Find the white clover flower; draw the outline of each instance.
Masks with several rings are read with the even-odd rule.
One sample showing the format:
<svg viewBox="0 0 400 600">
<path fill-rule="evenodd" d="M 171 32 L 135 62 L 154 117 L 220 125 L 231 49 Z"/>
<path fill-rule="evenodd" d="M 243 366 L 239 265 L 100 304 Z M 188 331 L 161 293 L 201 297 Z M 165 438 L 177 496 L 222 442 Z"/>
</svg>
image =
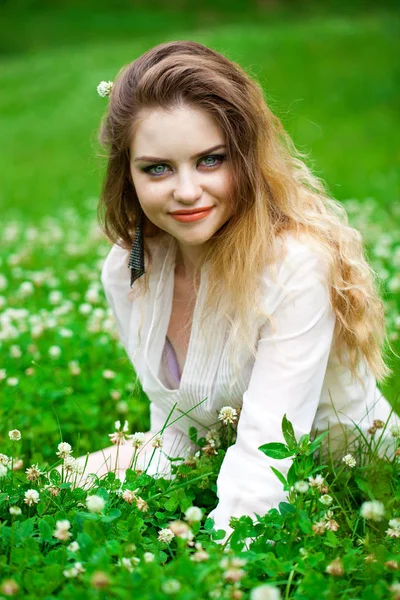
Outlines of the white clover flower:
<svg viewBox="0 0 400 600">
<path fill-rule="evenodd" d="M 386 534 L 390 537 L 395 538 L 400 538 L 400 529 L 395 528 L 391 528 L 390 527 L 386 530 Z"/>
<path fill-rule="evenodd" d="M 70 568 L 63 571 L 64 576 L 68 578 L 73 578 L 78 576 L 86 571 L 83 567 L 81 562 L 75 562 L 73 566 Z"/>
<path fill-rule="evenodd" d="M 325 532 L 325 531 L 327 527 L 327 522 L 323 520 L 319 520 L 321 521 L 316 521 L 312 526 L 312 530 L 318 535 L 320 535 Z"/>
<path fill-rule="evenodd" d="M 114 371 L 107 369 L 105 370 L 104 370 L 102 374 L 105 379 L 111 379 L 115 378 L 115 374 L 116 375 Z"/>
<path fill-rule="evenodd" d="M 12 461 L 11 457 L 8 457 L 7 455 L 0 453 L 0 465 L 3 465 L 9 468 L 11 467 Z"/>
<path fill-rule="evenodd" d="M 64 457 L 63 465 L 64 469 L 69 472 L 74 472 L 76 468 L 76 466 L 77 460 L 73 457 L 69 455 L 68 455 Z"/>
<path fill-rule="evenodd" d="M 309 477 L 308 479 L 311 487 L 315 487 L 319 488 L 323 486 L 324 484 L 324 479 L 319 473 L 315 478 L 313 477 Z"/>
<path fill-rule="evenodd" d="M 351 468 L 355 467 L 356 465 L 356 461 L 352 455 L 350 454 L 346 454 L 342 459 L 342 460 L 345 464 Z"/>
<path fill-rule="evenodd" d="M 394 600 L 396 600 L 396 594 L 400 594 L 400 584 L 399 582 L 395 582 L 389 588 L 388 587 L 389 591 L 393 592 L 394 596 Z"/>
<path fill-rule="evenodd" d="M 62 442 L 58 444 L 58 452 L 56 452 L 56 455 L 63 459 L 70 455 L 72 451 L 72 448 L 70 444 L 66 442 Z"/>
<path fill-rule="evenodd" d="M 256 587 L 251 590 L 250 595 L 250 600 L 280 600 L 281 596 L 279 588 L 268 584 L 263 584 Z"/>
<path fill-rule="evenodd" d="M 209 554 L 202 548 L 201 544 L 197 543 L 196 542 L 195 546 L 198 550 L 190 556 L 190 559 L 195 562 L 203 562 L 209 559 Z"/>
<path fill-rule="evenodd" d="M 71 374 L 75 376 L 80 374 L 81 373 L 81 369 L 79 365 L 79 362 L 75 360 L 68 362 L 68 367 L 70 371 Z"/>
<path fill-rule="evenodd" d="M 90 304 L 86 302 L 81 304 L 78 309 L 79 313 L 83 315 L 88 315 L 93 310 L 93 306 Z"/>
<path fill-rule="evenodd" d="M 116 406 L 117 411 L 122 414 L 127 414 L 129 411 L 129 406 L 127 402 L 122 400 L 118 402 Z"/>
<path fill-rule="evenodd" d="M 146 563 L 153 562 L 155 558 L 154 554 L 150 552 L 145 552 L 143 556 L 144 560 Z"/>
<path fill-rule="evenodd" d="M 57 324 L 57 320 L 55 318 L 49 317 L 45 320 L 44 324 L 47 329 L 52 329 L 56 328 Z"/>
<path fill-rule="evenodd" d="M 117 445 L 121 445 L 125 443 L 125 441 L 132 439 L 132 435 L 126 433 L 128 430 L 128 421 L 124 421 L 124 425 L 121 429 L 121 424 L 119 420 L 114 423 L 115 425 L 116 431 L 110 434 L 108 434 L 112 443 Z"/>
<path fill-rule="evenodd" d="M 379 522 L 384 518 L 385 507 L 382 502 L 376 501 L 368 501 L 363 503 L 360 510 L 360 514 L 364 519 L 368 519 Z"/>
<path fill-rule="evenodd" d="M 127 503 L 131 504 L 135 501 L 137 500 L 137 496 L 135 492 L 139 490 L 139 488 L 138 487 L 135 491 L 129 490 L 123 490 L 125 491 L 121 492 L 121 496 Z"/>
<path fill-rule="evenodd" d="M 386 283 L 387 289 L 391 292 L 399 292 L 400 290 L 400 275 L 394 275 L 393 277 L 389 279 Z"/>
<path fill-rule="evenodd" d="M 98 513 L 102 512 L 105 506 L 105 502 L 103 498 L 97 495 L 91 495 L 86 498 L 86 505 L 89 511 L 94 513 Z"/>
<path fill-rule="evenodd" d="M 7 374 L 6 369 L 0 369 L 0 381 L 4 380 L 5 378 L 6 380 Z"/>
<path fill-rule="evenodd" d="M 71 338 L 73 335 L 73 331 L 67 328 L 64 327 L 59 329 L 59 334 L 64 338 Z"/>
<path fill-rule="evenodd" d="M 15 441 L 19 441 L 21 438 L 21 433 L 19 430 L 15 429 L 10 431 L 9 432 L 9 436 L 10 440 Z"/>
<path fill-rule="evenodd" d="M 173 520 L 168 525 L 169 529 L 176 535 L 174 536 L 190 541 L 193 539 L 194 535 L 187 523 L 183 521 L 179 520 Z"/>
<path fill-rule="evenodd" d="M 61 291 L 57 290 L 52 290 L 49 294 L 48 299 L 50 304 L 54 305 L 58 304 L 62 301 L 63 297 L 63 295 Z"/>
<path fill-rule="evenodd" d="M 105 97 L 110 96 L 112 90 L 114 85 L 112 81 L 101 81 L 97 87 L 97 91 L 98 93 L 101 97 Z"/>
<path fill-rule="evenodd" d="M 136 500 L 136 505 L 139 510 L 145 512 L 146 510 L 147 512 L 149 508 L 148 504 L 143 498 L 139 497 Z"/>
<path fill-rule="evenodd" d="M 79 544 L 77 541 L 73 541 L 67 546 L 67 550 L 74 553 L 78 551 L 80 548 Z"/>
<path fill-rule="evenodd" d="M 339 557 L 335 559 L 326 567 L 325 572 L 331 575 L 336 576 L 340 576 L 344 574 L 344 571 L 342 562 L 340 558 Z"/>
<path fill-rule="evenodd" d="M 16 506 L 11 506 L 9 509 L 10 514 L 17 516 L 22 514 L 22 511 L 20 507 Z"/>
<path fill-rule="evenodd" d="M 396 538 L 400 538 L 400 519 L 396 518 L 397 519 L 390 519 L 389 523 L 389 527 L 386 531 L 386 534 L 391 537 Z"/>
<path fill-rule="evenodd" d="M 92 287 L 87 290 L 87 291 L 85 295 L 85 300 L 91 304 L 94 304 L 100 302 L 100 296 L 98 288 L 94 288 Z"/>
<path fill-rule="evenodd" d="M 37 338 L 41 336 L 42 335 L 44 331 L 44 327 L 41 325 L 37 325 L 31 328 L 31 335 L 33 338 Z"/>
<path fill-rule="evenodd" d="M 235 423 L 237 420 L 237 412 L 235 408 L 228 406 L 226 406 L 221 408 L 219 412 L 218 419 L 222 421 L 225 425 L 229 423 Z"/>
<path fill-rule="evenodd" d="M 125 568 L 127 570 L 132 573 L 133 571 L 133 566 L 131 561 L 130 558 L 123 557 L 122 559 L 117 561 L 117 566 L 121 566 Z"/>
<path fill-rule="evenodd" d="M 113 400 L 119 400 L 121 397 L 121 392 L 118 390 L 111 390 L 110 392 L 110 396 L 111 396 Z"/>
<path fill-rule="evenodd" d="M 189 522 L 189 523 L 196 522 L 200 522 L 202 518 L 203 514 L 202 510 L 199 507 L 195 506 L 190 506 L 185 512 L 185 520 Z"/>
<path fill-rule="evenodd" d="M 35 481 L 40 478 L 41 475 L 44 474 L 39 468 L 37 464 L 26 469 L 25 474 L 26 472 L 26 477 L 28 481 Z"/>
<path fill-rule="evenodd" d="M 50 347 L 48 353 L 51 358 L 59 358 L 61 354 L 61 348 L 58 346 L 54 345 Z"/>
<path fill-rule="evenodd" d="M 169 543 L 170 543 L 175 536 L 175 534 L 168 528 L 164 528 L 158 531 L 158 540 L 162 542 Z"/>
<path fill-rule="evenodd" d="M 14 387 L 18 385 L 19 381 L 20 380 L 16 377 L 9 377 L 6 381 L 7 385 Z"/>
<path fill-rule="evenodd" d="M 63 570 L 63 573 L 66 578 L 74 578 L 78 576 L 78 571 L 75 567 L 71 567 L 71 568 Z"/>
<path fill-rule="evenodd" d="M 24 296 L 28 296 L 32 294 L 34 292 L 34 288 L 33 284 L 29 281 L 26 281 L 21 283 L 18 291 L 20 295 Z"/>
<path fill-rule="evenodd" d="M 329 495 L 327 494 L 323 494 L 319 499 L 320 502 L 326 506 L 328 506 L 333 502 L 333 498 Z"/>
<path fill-rule="evenodd" d="M 294 487 L 299 493 L 306 493 L 308 490 L 310 486 L 308 482 L 300 480 L 295 482 Z"/>
<path fill-rule="evenodd" d="M 83 568 L 82 563 L 78 562 L 77 561 L 74 565 L 74 568 L 78 571 L 78 575 L 85 572 L 87 570 Z"/>
<path fill-rule="evenodd" d="M 142 447 L 145 441 L 145 433 L 141 432 L 137 432 L 132 435 L 131 439 L 132 445 L 134 448 L 138 449 Z"/>
<path fill-rule="evenodd" d="M 399 425 L 395 425 L 390 428 L 390 432 L 392 436 L 392 437 L 396 438 L 400 437 L 400 427 Z"/>
<path fill-rule="evenodd" d="M 121 430 L 121 423 L 118 419 L 116 422 L 115 420 L 115 429 L 117 430 Z M 122 430 L 123 432 L 127 432 L 128 430 L 128 421 L 125 421 Z"/>
<path fill-rule="evenodd" d="M 72 534 L 69 531 L 71 524 L 68 520 L 60 520 L 56 521 L 56 528 L 54 532 L 53 531 L 53 536 L 60 540 L 61 541 L 66 541 L 70 538 Z"/>
<path fill-rule="evenodd" d="M 72 466 L 72 472 L 75 474 L 82 475 L 84 471 L 84 464 L 82 464 L 77 460 L 79 459 L 74 459 L 74 462 Z"/>
<path fill-rule="evenodd" d="M 10 348 L 10 356 L 14 358 L 19 358 L 22 356 L 22 352 L 19 346 L 17 345 L 12 345 Z"/>
<path fill-rule="evenodd" d="M 30 489 L 25 492 L 24 497 L 24 502 L 28 505 L 30 506 L 34 504 L 39 502 L 40 498 L 40 496 L 38 491 L 33 489 Z"/>
<path fill-rule="evenodd" d="M 6 476 L 8 470 L 6 466 L 2 464 L 0 464 L 0 478 L 2 478 Z"/>
<path fill-rule="evenodd" d="M 389 526 L 400 531 L 400 518 L 395 518 L 390 520 L 389 521 Z"/>
<path fill-rule="evenodd" d="M 162 448 L 163 446 L 163 439 L 162 435 L 158 434 L 157 434 L 152 441 L 151 445 L 152 445 L 153 448 Z"/>
<path fill-rule="evenodd" d="M 168 579 L 161 584 L 161 588 L 164 593 L 169 595 L 170 594 L 174 594 L 178 592 L 181 588 L 181 585 L 178 580 L 174 579 Z"/>
</svg>

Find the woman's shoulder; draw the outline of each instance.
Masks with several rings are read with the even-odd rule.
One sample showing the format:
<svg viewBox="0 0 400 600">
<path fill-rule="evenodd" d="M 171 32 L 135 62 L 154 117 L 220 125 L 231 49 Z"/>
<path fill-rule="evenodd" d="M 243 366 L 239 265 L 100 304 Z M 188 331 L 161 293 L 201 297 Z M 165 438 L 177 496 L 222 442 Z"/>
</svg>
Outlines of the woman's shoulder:
<svg viewBox="0 0 400 600">
<path fill-rule="evenodd" d="M 101 278 L 103 285 L 109 282 L 127 278 L 129 274 L 129 269 L 128 265 L 129 259 L 129 250 L 125 248 L 121 245 L 121 240 L 119 240 L 112 245 L 103 263 L 101 271 Z"/>
<path fill-rule="evenodd" d="M 298 289 L 302 287 L 306 288 L 320 281 L 327 283 L 329 279 L 330 251 L 317 239 L 309 234 L 287 231 L 280 235 L 276 240 L 277 259 L 266 267 L 263 272 L 262 283 L 262 290 L 264 299 L 274 302 L 280 300 L 287 289 L 293 288 Z"/>
<path fill-rule="evenodd" d="M 127 248 L 121 238 L 111 246 L 111 247 L 104 261 L 102 269 L 102 280 L 114 280 L 127 279 L 129 281 L 130 272 L 129 261 L 131 251 L 131 247 Z M 158 236 L 160 237 L 146 238 L 146 243 L 153 260 L 156 256 L 157 252 L 161 250 L 165 242 L 164 236 Z"/>
<path fill-rule="evenodd" d="M 299 263 L 303 264 L 312 263 L 316 269 L 327 275 L 328 268 L 331 258 L 331 250 L 314 236 L 305 232 L 286 231 L 279 236 L 276 240 L 277 259 L 275 263 L 271 265 L 271 269 L 266 269 L 265 274 L 268 275 L 272 270 L 276 273 L 285 274 L 292 271 Z"/>
</svg>

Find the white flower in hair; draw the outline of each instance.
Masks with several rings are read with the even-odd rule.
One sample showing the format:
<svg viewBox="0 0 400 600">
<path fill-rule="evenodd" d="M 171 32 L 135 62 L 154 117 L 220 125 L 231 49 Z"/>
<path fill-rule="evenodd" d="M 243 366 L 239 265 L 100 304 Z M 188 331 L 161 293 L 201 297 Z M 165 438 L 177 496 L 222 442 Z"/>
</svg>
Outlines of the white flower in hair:
<svg viewBox="0 0 400 600">
<path fill-rule="evenodd" d="M 107 81 L 101 81 L 99 85 L 97 87 L 97 91 L 100 96 L 103 97 L 109 96 L 112 90 L 113 86 L 113 82 L 111 81 L 105 82 Z"/>
</svg>

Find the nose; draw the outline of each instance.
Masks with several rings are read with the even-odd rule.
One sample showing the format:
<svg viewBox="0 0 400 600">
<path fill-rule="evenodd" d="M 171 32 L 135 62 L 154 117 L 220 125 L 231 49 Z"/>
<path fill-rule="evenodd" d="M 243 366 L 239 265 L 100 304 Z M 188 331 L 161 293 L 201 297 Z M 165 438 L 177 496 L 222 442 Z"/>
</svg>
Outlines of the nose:
<svg viewBox="0 0 400 600">
<path fill-rule="evenodd" d="M 186 172 L 179 175 L 176 180 L 176 184 L 173 191 L 173 195 L 175 200 L 189 203 L 193 203 L 200 198 L 202 193 L 202 189 L 198 182 L 197 178 L 195 173 Z"/>
</svg>

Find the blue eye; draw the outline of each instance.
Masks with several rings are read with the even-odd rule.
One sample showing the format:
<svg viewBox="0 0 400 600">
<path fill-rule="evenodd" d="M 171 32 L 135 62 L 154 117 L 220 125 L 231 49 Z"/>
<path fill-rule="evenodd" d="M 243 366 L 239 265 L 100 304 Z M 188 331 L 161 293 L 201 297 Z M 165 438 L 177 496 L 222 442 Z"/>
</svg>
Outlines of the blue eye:
<svg viewBox="0 0 400 600">
<path fill-rule="evenodd" d="M 204 161 L 205 161 L 211 158 L 222 163 L 225 158 L 225 155 L 210 155 L 206 157 L 205 156 Z M 215 166 L 216 163 L 215 162 L 211 164 L 209 162 L 207 166 L 210 167 Z"/>
<path fill-rule="evenodd" d="M 214 159 L 212 163 L 205 164 L 207 169 L 211 169 L 220 164 L 226 159 L 226 155 L 222 154 L 212 154 L 214 155 L 209 155 L 203 158 L 200 162 L 207 161 L 210 159 Z M 154 171 L 161 168 L 168 166 L 163 163 L 159 164 L 150 166 L 143 168 L 143 171 L 150 174 L 153 177 L 158 177 L 165 174 L 166 171 L 162 170 Z"/>
<path fill-rule="evenodd" d="M 161 167 L 166 166 L 164 165 L 161 164 L 145 168 L 145 172 L 148 172 L 152 174 L 159 175 L 163 174 L 163 171 L 157 171 L 153 173 L 152 170 L 153 169 L 158 169 Z"/>
</svg>

